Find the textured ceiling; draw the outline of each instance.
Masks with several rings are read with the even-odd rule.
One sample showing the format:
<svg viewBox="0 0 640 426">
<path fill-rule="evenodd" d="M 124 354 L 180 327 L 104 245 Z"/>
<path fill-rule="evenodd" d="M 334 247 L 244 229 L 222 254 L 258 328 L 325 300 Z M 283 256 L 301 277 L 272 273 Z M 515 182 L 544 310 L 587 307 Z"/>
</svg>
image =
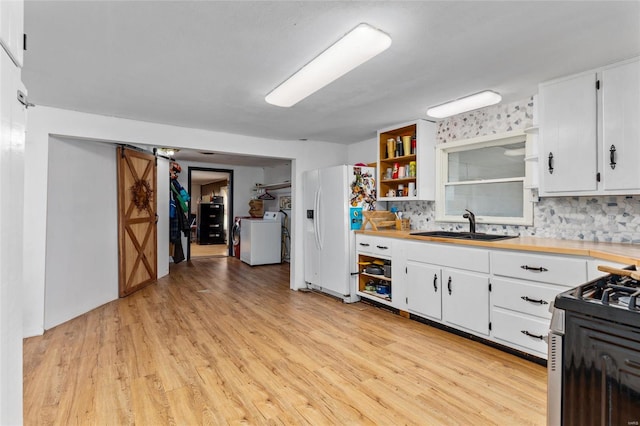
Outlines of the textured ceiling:
<svg viewBox="0 0 640 426">
<path fill-rule="evenodd" d="M 29 91 L 29 99 L 36 104 L 153 122 L 284 140 L 311 139 L 349 144 L 374 137 L 376 129 L 425 116 L 427 107 L 487 88 L 503 93 L 504 102 L 522 99 L 537 92 L 538 82 L 640 55 L 640 2 L 582 1 L 529 2 L 525 1 L 370 2 L 348 1 L 192 1 L 25 1 L 25 31 L 29 38 L 22 77 Z M 393 40 L 390 49 L 289 109 L 266 104 L 263 96 L 360 22 L 366 22 L 389 33 Z"/>
</svg>

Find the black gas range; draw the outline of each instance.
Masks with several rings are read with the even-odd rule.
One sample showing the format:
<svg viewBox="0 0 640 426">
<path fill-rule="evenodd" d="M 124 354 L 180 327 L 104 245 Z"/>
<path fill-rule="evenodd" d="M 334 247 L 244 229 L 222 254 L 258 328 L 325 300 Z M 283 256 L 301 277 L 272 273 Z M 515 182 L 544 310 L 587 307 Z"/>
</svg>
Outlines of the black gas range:
<svg viewBox="0 0 640 426">
<path fill-rule="evenodd" d="M 555 300 L 550 338 L 549 377 L 549 424 L 557 424 L 559 418 L 562 425 L 640 425 L 640 273 L 628 269 L 592 281 L 558 295 Z M 554 420 L 551 412 L 554 407 L 558 411 Z"/>
</svg>

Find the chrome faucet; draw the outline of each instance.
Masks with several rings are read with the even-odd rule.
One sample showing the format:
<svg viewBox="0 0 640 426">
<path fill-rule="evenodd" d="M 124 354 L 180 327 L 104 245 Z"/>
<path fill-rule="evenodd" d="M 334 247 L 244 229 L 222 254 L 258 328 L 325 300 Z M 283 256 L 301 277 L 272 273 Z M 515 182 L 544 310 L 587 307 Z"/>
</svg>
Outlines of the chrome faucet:
<svg viewBox="0 0 640 426">
<path fill-rule="evenodd" d="M 474 213 L 467 209 L 464 210 L 468 213 L 463 213 L 463 218 L 464 218 L 469 220 L 469 232 L 471 233 L 475 233 L 476 231 L 476 222 Z"/>
</svg>

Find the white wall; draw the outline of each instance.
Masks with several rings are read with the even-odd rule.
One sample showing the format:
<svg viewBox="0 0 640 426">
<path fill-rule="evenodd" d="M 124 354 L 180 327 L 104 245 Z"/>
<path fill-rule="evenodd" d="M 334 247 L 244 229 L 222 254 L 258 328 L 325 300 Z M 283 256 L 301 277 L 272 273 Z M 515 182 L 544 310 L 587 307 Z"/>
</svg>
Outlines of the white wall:
<svg viewBox="0 0 640 426">
<path fill-rule="evenodd" d="M 30 110 L 25 153 L 25 206 L 24 221 L 29 224 L 24 233 L 24 242 L 29 268 L 25 268 L 24 285 L 24 330 L 26 336 L 42 333 L 44 325 L 44 300 L 47 199 L 49 140 L 50 135 L 59 135 L 68 137 L 126 143 L 136 145 L 174 146 L 199 150 L 210 150 L 227 153 L 285 158 L 292 158 L 292 195 L 294 199 L 302 199 L 302 173 L 307 170 L 345 163 L 347 150 L 344 145 L 322 142 L 282 141 L 129 120 L 39 106 Z M 295 219 L 292 225 L 292 235 L 291 288 L 296 289 L 304 287 L 302 240 L 303 233 L 295 231 L 302 228 L 302 203 L 294 203 Z M 159 229 L 159 236 L 164 232 Z"/>
<path fill-rule="evenodd" d="M 157 191 L 156 195 L 158 220 L 157 225 L 157 239 L 158 243 L 157 252 L 157 276 L 160 278 L 169 274 L 169 202 L 168 195 L 170 190 L 169 181 L 169 160 L 162 158 L 158 158 L 157 167 Z M 163 198 L 162 194 L 165 194 Z"/>
<path fill-rule="evenodd" d="M 47 194 L 46 260 L 45 265 L 45 329 L 50 328 L 117 298 L 118 292 L 117 184 L 117 173 L 116 150 L 113 145 L 51 137 L 49 147 L 49 168 Z"/>
<path fill-rule="evenodd" d="M 22 341 L 23 329 L 22 325 L 23 239 L 23 208 L 25 129 L 25 110 L 16 98 L 17 88 L 27 93 L 20 81 L 20 69 L 15 66 L 3 48 L 0 46 L 0 425 L 22 424 Z"/>
<path fill-rule="evenodd" d="M 347 164 L 365 163 L 366 164 L 373 163 L 377 163 L 377 152 L 376 139 L 375 138 L 352 144 L 347 146 Z"/>
</svg>

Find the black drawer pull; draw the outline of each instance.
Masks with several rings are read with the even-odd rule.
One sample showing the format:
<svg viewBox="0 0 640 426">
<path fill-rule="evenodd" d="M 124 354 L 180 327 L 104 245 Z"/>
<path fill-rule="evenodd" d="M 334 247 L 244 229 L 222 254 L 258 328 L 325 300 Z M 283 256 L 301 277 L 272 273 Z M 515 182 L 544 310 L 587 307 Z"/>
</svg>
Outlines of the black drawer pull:
<svg viewBox="0 0 640 426">
<path fill-rule="evenodd" d="M 521 267 L 522 269 L 534 272 L 545 272 L 549 270 L 543 267 L 531 267 L 527 265 L 522 265 Z"/>
<path fill-rule="evenodd" d="M 433 284 L 434 290 L 434 292 L 437 292 L 438 289 L 437 284 L 437 274 L 434 274 Z"/>
<path fill-rule="evenodd" d="M 449 276 L 447 285 L 448 287 L 448 292 L 450 296 L 452 293 L 452 286 L 451 288 L 452 278 L 450 277 Z"/>
<path fill-rule="evenodd" d="M 359 243 L 359 245 L 364 247 L 368 247 L 371 245 L 367 243 Z"/>
<path fill-rule="evenodd" d="M 526 296 L 522 296 L 521 299 L 525 301 L 542 305 L 544 305 L 548 304 L 548 302 L 544 300 L 542 300 L 532 299 Z"/>
<path fill-rule="evenodd" d="M 530 337 L 541 340 L 544 340 L 545 337 L 542 335 L 536 335 L 531 333 L 526 330 L 521 330 L 521 334 L 522 333 Z"/>
<path fill-rule="evenodd" d="M 388 247 L 387 246 L 383 246 L 377 245 L 376 247 L 379 249 L 384 250 L 388 249 Z"/>
</svg>

